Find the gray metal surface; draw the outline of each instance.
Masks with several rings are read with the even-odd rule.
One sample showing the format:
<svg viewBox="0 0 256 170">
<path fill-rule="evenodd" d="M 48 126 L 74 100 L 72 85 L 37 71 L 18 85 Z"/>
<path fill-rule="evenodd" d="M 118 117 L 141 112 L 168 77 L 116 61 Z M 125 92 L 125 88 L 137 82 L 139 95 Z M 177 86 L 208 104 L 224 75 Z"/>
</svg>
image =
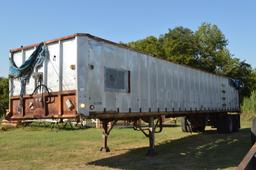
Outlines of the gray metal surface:
<svg viewBox="0 0 256 170">
<path fill-rule="evenodd" d="M 88 111 L 86 114 L 90 111 L 97 112 L 141 112 L 175 111 L 193 111 L 202 109 L 207 110 L 218 110 L 222 109 L 239 110 L 239 106 L 238 91 L 229 84 L 229 79 L 225 77 L 219 76 L 181 65 L 176 64 L 159 59 L 140 53 L 105 42 L 88 37 L 78 37 L 80 43 L 88 45 L 82 48 L 78 43 L 78 49 L 85 55 L 78 57 L 78 61 L 80 57 L 87 58 L 87 61 L 79 64 L 91 68 L 86 69 L 78 67 L 78 77 L 85 75 L 89 76 L 82 82 L 78 82 L 78 93 L 84 93 L 88 95 L 86 100 L 78 99 L 78 103 L 86 103 Z M 130 71 L 130 92 L 118 91 L 110 91 L 105 88 L 105 68 L 110 68 L 118 70 L 125 70 Z M 93 104 L 93 110 L 88 107 Z M 78 112 L 83 112 L 78 106 Z M 86 90 L 86 92 L 79 90 L 80 89 Z"/>
</svg>

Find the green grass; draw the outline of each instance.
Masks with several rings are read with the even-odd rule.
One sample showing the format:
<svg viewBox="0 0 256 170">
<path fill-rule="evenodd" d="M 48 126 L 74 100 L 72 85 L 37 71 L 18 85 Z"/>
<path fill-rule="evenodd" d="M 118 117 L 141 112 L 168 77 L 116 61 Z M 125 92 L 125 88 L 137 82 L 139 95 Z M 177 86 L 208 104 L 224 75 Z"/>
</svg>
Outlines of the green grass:
<svg viewBox="0 0 256 170">
<path fill-rule="evenodd" d="M 6 131 L 0 131 L 0 169 L 126 169 L 131 170 L 136 169 L 140 170 L 145 169 L 189 169 L 193 170 L 204 169 L 231 169 L 237 166 L 249 149 L 250 145 L 250 122 L 244 122 L 240 132 L 227 135 L 221 134 L 217 134 L 212 128 L 207 128 L 207 132 L 202 134 L 194 133 L 182 133 L 179 127 L 168 127 L 164 128 L 162 133 L 156 134 L 156 147 L 158 154 L 153 157 L 146 157 L 148 142 L 147 138 L 140 132 L 134 131 L 130 128 L 120 129 L 115 128 L 111 133 L 109 140 L 109 145 L 111 152 L 102 154 L 99 150 L 102 141 L 101 134 L 101 130 L 92 128 L 80 130 L 52 130 L 48 128 L 30 127 L 13 129 Z"/>
</svg>

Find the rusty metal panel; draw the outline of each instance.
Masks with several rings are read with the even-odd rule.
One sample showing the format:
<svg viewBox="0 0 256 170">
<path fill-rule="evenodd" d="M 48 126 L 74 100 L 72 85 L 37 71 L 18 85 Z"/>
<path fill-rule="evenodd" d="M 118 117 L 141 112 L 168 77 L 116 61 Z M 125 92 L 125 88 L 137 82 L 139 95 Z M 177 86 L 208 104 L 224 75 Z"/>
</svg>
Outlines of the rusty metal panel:
<svg viewBox="0 0 256 170">
<path fill-rule="evenodd" d="M 76 113 L 76 96 L 73 94 L 64 94 L 66 95 L 62 95 L 61 97 L 61 101 L 62 107 L 61 105 L 62 116 L 66 117 L 75 115 Z"/>
<path fill-rule="evenodd" d="M 77 116 L 76 107 L 76 95 L 75 91 L 67 91 L 63 92 L 59 92 L 51 93 L 51 95 L 45 94 L 41 95 L 41 94 L 34 95 L 32 96 L 28 95 L 24 96 L 24 113 L 18 112 L 19 98 L 20 97 L 11 97 L 10 102 L 11 107 L 12 119 L 26 119 L 31 118 L 29 119 L 58 118 L 73 117 L 73 118 Z M 47 102 L 42 102 L 45 100 Z"/>
</svg>

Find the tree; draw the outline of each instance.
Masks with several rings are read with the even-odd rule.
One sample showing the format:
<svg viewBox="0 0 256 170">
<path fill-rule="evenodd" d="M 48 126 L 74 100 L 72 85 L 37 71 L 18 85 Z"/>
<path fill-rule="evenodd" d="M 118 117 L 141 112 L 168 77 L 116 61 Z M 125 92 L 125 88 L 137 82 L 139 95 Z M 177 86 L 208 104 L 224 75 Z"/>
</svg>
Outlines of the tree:
<svg viewBox="0 0 256 170">
<path fill-rule="evenodd" d="M 235 59 L 230 60 L 228 64 L 226 64 L 223 74 L 229 77 L 233 77 L 232 78 L 241 80 L 244 85 L 245 86 L 241 89 L 240 94 L 242 98 L 245 97 L 249 97 L 252 91 L 256 89 L 256 71 L 252 69 L 251 65 L 245 62 L 246 61 L 241 61 L 237 58 L 233 58 Z"/>
<path fill-rule="evenodd" d="M 0 95 L 1 93 L 0 98 L 0 118 L 2 117 L 5 112 L 5 111 L 8 107 L 9 99 L 9 90 L 8 79 L 6 78 L 1 78 L 0 76 Z"/>
<path fill-rule="evenodd" d="M 146 37 L 145 39 L 132 42 L 128 43 L 127 45 L 132 48 L 138 51 L 146 53 L 152 55 L 156 57 L 160 57 L 164 55 L 163 54 L 162 51 L 161 46 L 157 38 L 153 36 L 148 36 L 150 37 Z"/>
<path fill-rule="evenodd" d="M 198 61 L 197 56 L 198 50 L 197 43 L 198 45 L 197 40 L 193 33 L 190 29 L 182 27 L 177 27 L 173 29 L 169 29 L 168 33 L 164 34 L 165 35 L 160 36 L 159 40 L 163 50 L 164 55 L 167 60 L 182 64 L 188 64 L 186 65 L 196 66 Z"/>
<path fill-rule="evenodd" d="M 224 67 L 227 60 L 229 60 L 231 57 L 230 53 L 226 47 L 227 47 L 228 42 L 224 35 L 221 31 L 216 25 L 212 25 L 207 23 L 203 23 L 198 29 L 195 33 L 198 45 L 198 49 L 199 67 L 202 69 L 215 73 Z"/>
</svg>

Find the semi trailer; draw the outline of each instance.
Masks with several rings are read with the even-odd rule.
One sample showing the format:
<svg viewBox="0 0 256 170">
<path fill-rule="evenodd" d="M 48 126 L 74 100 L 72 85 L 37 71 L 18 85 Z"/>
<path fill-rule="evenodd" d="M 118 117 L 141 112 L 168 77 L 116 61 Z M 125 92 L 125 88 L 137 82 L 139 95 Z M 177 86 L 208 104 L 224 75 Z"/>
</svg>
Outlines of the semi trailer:
<svg viewBox="0 0 256 170">
<path fill-rule="evenodd" d="M 162 131 L 162 124 L 165 117 L 182 117 L 182 131 L 204 131 L 207 123 L 216 128 L 221 133 L 230 133 L 240 128 L 239 81 L 223 76 L 210 73 L 184 65 L 178 64 L 154 57 L 131 49 L 126 46 L 85 33 L 78 33 L 67 36 L 10 50 L 10 61 L 11 65 L 10 74 L 10 101 L 9 112 L 5 117 L 11 121 L 20 121 L 34 119 L 78 119 L 82 117 L 100 119 L 103 127 L 103 145 L 101 150 L 108 151 L 107 141 L 109 133 L 116 121 L 121 120 L 129 120 L 134 122 L 134 129 L 142 131 L 150 140 L 149 154 L 154 153 L 154 133 Z M 141 120 L 147 123 L 147 127 L 141 125 Z M 17 71 L 13 74 L 13 68 Z"/>
</svg>

